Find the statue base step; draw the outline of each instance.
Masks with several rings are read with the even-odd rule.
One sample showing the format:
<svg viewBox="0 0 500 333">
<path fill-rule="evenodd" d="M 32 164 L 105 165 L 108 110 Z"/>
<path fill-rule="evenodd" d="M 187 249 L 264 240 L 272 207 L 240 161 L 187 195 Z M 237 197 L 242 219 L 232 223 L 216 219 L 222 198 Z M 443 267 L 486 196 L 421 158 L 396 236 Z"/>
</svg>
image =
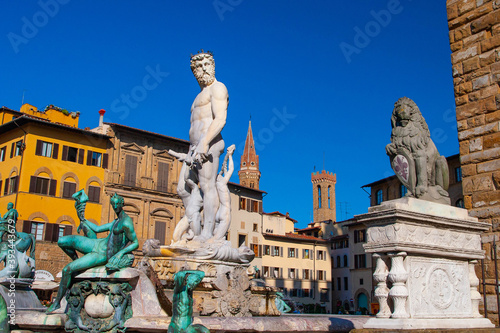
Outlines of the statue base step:
<svg viewBox="0 0 500 333">
<path fill-rule="evenodd" d="M 412 319 L 374 318 L 370 318 L 363 326 L 363 328 L 378 329 L 458 329 L 481 328 L 491 328 L 495 327 L 488 318 L 469 318 L 465 319 L 461 318 L 450 318 L 428 319 Z"/>
<path fill-rule="evenodd" d="M 41 303 L 35 293 L 31 288 L 31 284 L 33 283 L 34 279 L 22 278 L 11 279 L 7 278 L 2 278 L 0 281 L 0 297 L 3 297 L 7 305 L 8 313 L 27 310 L 36 311 L 45 311 L 46 309 Z"/>
</svg>

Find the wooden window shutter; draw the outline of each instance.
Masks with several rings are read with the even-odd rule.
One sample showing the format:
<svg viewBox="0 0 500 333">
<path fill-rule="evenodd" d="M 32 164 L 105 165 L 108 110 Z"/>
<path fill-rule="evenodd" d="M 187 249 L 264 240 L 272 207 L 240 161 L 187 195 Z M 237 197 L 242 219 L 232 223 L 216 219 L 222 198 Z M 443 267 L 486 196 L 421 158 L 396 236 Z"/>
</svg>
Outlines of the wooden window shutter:
<svg viewBox="0 0 500 333">
<path fill-rule="evenodd" d="M 23 227 L 22 232 L 29 234 L 31 233 L 31 221 L 25 220 L 23 222 Z"/>
<path fill-rule="evenodd" d="M 84 162 L 84 149 L 79 149 L 78 152 L 78 162 L 79 164 L 83 164 Z"/>
<path fill-rule="evenodd" d="M 102 168 L 103 168 L 107 169 L 108 167 L 108 154 L 104 153 L 106 154 L 103 154 L 102 164 Z"/>
<path fill-rule="evenodd" d="M 271 256 L 274 256 L 275 255 L 274 248 L 276 247 L 272 246 L 271 247 Z"/>
<path fill-rule="evenodd" d="M 156 221 L 155 222 L 155 234 L 154 238 L 160 241 L 160 245 L 165 245 L 166 227 L 166 222 Z"/>
<path fill-rule="evenodd" d="M 279 247 L 280 253 L 280 257 L 283 257 L 283 247 Z"/>
<path fill-rule="evenodd" d="M 9 184 L 10 180 L 8 177 L 5 182 L 4 193 L 4 195 L 7 195 L 8 193 Z"/>
<path fill-rule="evenodd" d="M 92 158 L 93 152 L 89 150 L 87 152 L 87 165 L 91 165 L 92 163 Z"/>
<path fill-rule="evenodd" d="M 279 277 L 282 278 L 283 278 L 283 268 L 280 268 L 279 270 L 280 272 Z"/>
<path fill-rule="evenodd" d="M 1 195 L 2 182 L 1 178 L 0 181 L 0 193 Z"/>
<path fill-rule="evenodd" d="M 259 213 L 262 213 L 263 211 L 263 204 L 261 200 L 259 203 Z"/>
<path fill-rule="evenodd" d="M 60 158 L 64 161 L 67 161 L 69 147 L 65 145 L 63 145 L 62 154 L 62 158 Z"/>
<path fill-rule="evenodd" d="M 44 240 L 47 241 L 53 241 L 54 227 L 57 227 L 57 232 L 58 230 L 58 225 L 53 223 L 46 223 L 45 226 L 45 235 Z"/>
<path fill-rule="evenodd" d="M 158 191 L 167 192 L 168 192 L 168 176 L 169 164 L 162 162 L 158 162 L 158 170 L 157 189 Z"/>
<path fill-rule="evenodd" d="M 37 140 L 36 147 L 35 155 L 40 156 L 41 156 L 42 148 L 42 142 L 41 140 Z"/>
<path fill-rule="evenodd" d="M 10 157 L 11 159 L 14 155 L 15 146 L 15 142 L 13 142 L 11 146 L 11 152 Z"/>
<path fill-rule="evenodd" d="M 258 257 L 262 257 L 262 245 L 258 245 Z"/>
<path fill-rule="evenodd" d="M 29 193 L 35 193 L 36 189 L 36 185 L 37 177 L 35 176 L 31 176 L 30 179 Z"/>
<path fill-rule="evenodd" d="M 126 155 L 125 164 L 125 175 L 124 184 L 127 185 L 131 186 L 135 186 L 136 181 L 137 161 L 137 157 L 132 155 Z"/>
<path fill-rule="evenodd" d="M 64 234 L 64 236 L 68 235 L 72 235 L 72 231 L 73 227 L 68 225 L 65 225 Z"/>
<path fill-rule="evenodd" d="M 57 180 L 56 179 L 52 179 L 50 180 L 49 191 L 49 195 L 54 196 L 56 195 Z"/>
<path fill-rule="evenodd" d="M 59 144 L 55 143 L 53 145 L 53 150 L 52 157 L 53 159 L 57 159 L 58 157 Z"/>
<path fill-rule="evenodd" d="M 16 177 L 12 177 L 13 183 L 14 181 L 14 185 L 12 189 L 12 193 L 16 193 L 18 192 L 19 184 L 19 176 L 14 176 Z"/>
</svg>

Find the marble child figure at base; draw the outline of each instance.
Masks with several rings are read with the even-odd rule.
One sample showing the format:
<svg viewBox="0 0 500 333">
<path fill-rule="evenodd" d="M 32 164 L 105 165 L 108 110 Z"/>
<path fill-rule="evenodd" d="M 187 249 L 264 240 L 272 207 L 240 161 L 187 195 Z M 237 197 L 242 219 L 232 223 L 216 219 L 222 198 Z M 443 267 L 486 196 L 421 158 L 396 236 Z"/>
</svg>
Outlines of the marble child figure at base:
<svg viewBox="0 0 500 333">
<path fill-rule="evenodd" d="M 74 260 L 64 267 L 57 297 L 47 312 L 48 313 L 60 308 L 60 302 L 65 295 L 72 282 L 72 277 L 75 273 L 82 272 L 90 268 L 105 265 L 108 271 L 116 271 L 125 267 L 130 267 L 133 262 L 134 256 L 130 253 L 137 248 L 139 243 L 133 227 L 133 222 L 123 209 L 124 203 L 124 198 L 116 194 L 109 200 L 118 218 L 111 222 L 103 225 L 97 225 L 87 220 L 83 223 L 94 233 L 109 232 L 108 236 L 104 238 L 92 238 L 84 236 L 74 235 L 64 236 L 59 239 L 58 244 L 64 252 Z M 82 190 L 83 194 L 74 196 L 75 200 L 83 202 L 89 199 Z M 77 251 L 84 255 L 78 258 Z"/>
</svg>

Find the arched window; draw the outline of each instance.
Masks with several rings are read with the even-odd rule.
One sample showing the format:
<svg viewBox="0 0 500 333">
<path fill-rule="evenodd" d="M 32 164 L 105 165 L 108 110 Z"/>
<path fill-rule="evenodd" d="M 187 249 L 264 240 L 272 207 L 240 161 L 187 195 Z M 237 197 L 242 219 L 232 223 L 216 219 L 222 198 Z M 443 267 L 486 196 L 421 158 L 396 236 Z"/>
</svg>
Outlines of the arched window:
<svg viewBox="0 0 500 333">
<path fill-rule="evenodd" d="M 376 205 L 378 205 L 382 203 L 383 199 L 383 190 L 381 189 L 376 192 Z"/>
<path fill-rule="evenodd" d="M 328 186 L 328 208 L 331 209 L 331 186 Z"/>
<path fill-rule="evenodd" d="M 458 199 L 455 204 L 455 206 L 461 208 L 465 208 L 464 204 L 464 200 L 462 199 Z"/>
<path fill-rule="evenodd" d="M 340 256 L 337 256 L 337 268 L 341 267 L 341 261 Z"/>
<path fill-rule="evenodd" d="M 344 267 L 348 267 L 348 259 L 347 255 L 344 255 L 343 259 L 344 263 Z"/>
<path fill-rule="evenodd" d="M 320 185 L 317 186 L 318 192 L 318 208 L 321 208 L 322 201 L 321 194 L 321 189 Z"/>
</svg>

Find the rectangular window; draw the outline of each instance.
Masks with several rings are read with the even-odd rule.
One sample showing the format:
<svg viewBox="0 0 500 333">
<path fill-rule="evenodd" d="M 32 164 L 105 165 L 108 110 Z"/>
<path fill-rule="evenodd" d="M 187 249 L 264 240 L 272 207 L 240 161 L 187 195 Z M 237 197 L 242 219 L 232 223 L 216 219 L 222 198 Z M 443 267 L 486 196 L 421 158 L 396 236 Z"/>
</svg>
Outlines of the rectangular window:
<svg viewBox="0 0 500 333">
<path fill-rule="evenodd" d="M 293 279 L 297 278 L 297 270 L 294 268 L 289 268 L 288 277 L 289 279 Z"/>
<path fill-rule="evenodd" d="M 161 192 L 168 192 L 168 183 L 169 165 L 168 163 L 160 162 L 158 162 L 158 173 L 157 186 L 157 190 Z"/>
<path fill-rule="evenodd" d="M 241 235 L 241 233 L 238 237 L 238 244 L 239 246 L 247 244 L 246 243 L 246 235 Z"/>
<path fill-rule="evenodd" d="M 309 259 L 310 257 L 310 250 L 308 249 L 304 249 L 303 252 L 303 259 Z"/>
<path fill-rule="evenodd" d="M 18 156 L 20 155 L 22 150 L 23 142 L 22 140 L 12 143 L 11 157 Z"/>
<path fill-rule="evenodd" d="M 270 246 L 268 245 L 264 245 L 264 255 L 271 255 Z"/>
<path fill-rule="evenodd" d="M 326 272 L 322 270 L 318 270 L 317 272 L 318 280 L 326 280 Z"/>
<path fill-rule="evenodd" d="M 70 182 L 66 182 L 66 180 L 63 184 L 63 193 L 62 197 L 65 198 L 71 199 L 73 194 L 76 192 L 76 183 Z"/>
<path fill-rule="evenodd" d="M 348 277 L 344 277 L 344 290 L 348 290 Z"/>
<path fill-rule="evenodd" d="M 6 179 L 4 189 L 4 195 L 9 195 L 15 193 L 17 193 L 18 189 L 18 176 L 13 176 L 15 177 L 8 178 Z"/>
<path fill-rule="evenodd" d="M 34 235 L 36 240 L 43 240 L 43 234 L 45 223 L 41 222 L 32 222 L 31 225 L 31 234 L 33 234 Z"/>
<path fill-rule="evenodd" d="M 337 290 L 340 291 L 341 289 L 341 279 L 339 276 L 337 279 Z"/>
<path fill-rule="evenodd" d="M 366 229 L 362 229 L 364 230 L 355 230 L 354 233 L 354 243 L 357 243 L 366 242 Z"/>
<path fill-rule="evenodd" d="M 303 272 L 303 279 L 310 279 L 310 270 L 308 269 L 304 269 Z"/>
<path fill-rule="evenodd" d="M 326 260 L 325 251 L 318 250 L 317 253 L 317 260 Z"/>
<path fill-rule="evenodd" d="M 57 180 L 53 179 L 50 179 L 42 177 L 31 176 L 29 189 L 29 193 L 33 193 L 47 195 L 55 196 L 56 194 Z"/>
<path fill-rule="evenodd" d="M 125 162 L 125 168 L 124 185 L 132 186 L 136 186 L 137 161 L 137 157 L 135 156 L 130 155 L 126 155 Z"/>
<path fill-rule="evenodd" d="M 325 288 L 322 288 L 320 292 L 320 302 L 328 302 L 329 300 L 329 296 L 328 298 L 329 293 L 329 289 Z"/>
<path fill-rule="evenodd" d="M 354 256 L 355 262 L 355 267 L 356 269 L 361 268 L 366 268 L 366 254 L 359 254 L 361 255 L 356 255 Z"/>
<path fill-rule="evenodd" d="M 261 257 L 260 253 L 259 252 L 259 245 L 257 244 L 250 244 L 250 248 L 252 249 L 255 254 L 256 257 Z"/>
<path fill-rule="evenodd" d="M 91 158 L 90 165 L 100 167 L 102 166 L 102 153 L 95 152 L 91 152 Z"/>
<path fill-rule="evenodd" d="M 154 238 L 160 241 L 160 245 L 165 245 L 166 232 L 167 228 L 166 227 L 167 223 L 162 221 L 155 221 L 155 229 Z"/>
<path fill-rule="evenodd" d="M 98 203 L 100 202 L 100 196 L 101 188 L 97 186 L 90 186 L 89 184 L 88 192 L 89 202 L 93 202 Z M 164 245 L 163 243 L 162 245 Z"/>
<path fill-rule="evenodd" d="M 273 270 L 273 276 L 274 278 L 278 278 L 282 277 L 280 275 L 280 268 L 276 267 L 274 267 Z"/>
<path fill-rule="evenodd" d="M 265 277 L 269 277 L 270 271 L 269 267 L 267 266 L 263 266 L 263 276 Z"/>
<path fill-rule="evenodd" d="M 240 202 L 239 209 L 244 210 L 246 210 L 246 198 L 241 198 L 240 196 Z"/>
<path fill-rule="evenodd" d="M 294 248 L 288 248 L 288 257 L 291 258 L 295 258 L 296 256 L 296 249 Z"/>
<path fill-rule="evenodd" d="M 64 225 L 60 225 L 59 227 L 58 234 L 58 240 L 61 237 L 63 237 L 65 232 L 65 227 Z"/>
<path fill-rule="evenodd" d="M 457 167 L 456 169 L 455 167 L 455 181 L 457 182 L 461 182 L 462 180 L 462 171 L 461 167 Z"/>
<path fill-rule="evenodd" d="M 66 160 L 72 162 L 77 162 L 78 158 L 78 148 L 64 146 L 67 147 L 67 155 Z"/>
<path fill-rule="evenodd" d="M 253 226 L 253 230 L 254 232 L 258 232 L 258 224 L 254 223 Z"/>
<path fill-rule="evenodd" d="M 298 289 L 294 289 L 296 288 L 290 290 L 290 296 L 293 297 L 298 297 Z"/>
<path fill-rule="evenodd" d="M 5 146 L 1 148 L 0 149 L 0 162 L 5 161 L 6 155 L 6 146 Z"/>
<path fill-rule="evenodd" d="M 54 146 L 53 143 L 37 140 L 36 146 L 35 155 L 40 156 L 52 158 L 53 147 Z"/>
<path fill-rule="evenodd" d="M 307 298 L 311 297 L 310 293 L 310 289 L 303 289 L 302 292 L 302 297 L 307 297 Z"/>
</svg>

